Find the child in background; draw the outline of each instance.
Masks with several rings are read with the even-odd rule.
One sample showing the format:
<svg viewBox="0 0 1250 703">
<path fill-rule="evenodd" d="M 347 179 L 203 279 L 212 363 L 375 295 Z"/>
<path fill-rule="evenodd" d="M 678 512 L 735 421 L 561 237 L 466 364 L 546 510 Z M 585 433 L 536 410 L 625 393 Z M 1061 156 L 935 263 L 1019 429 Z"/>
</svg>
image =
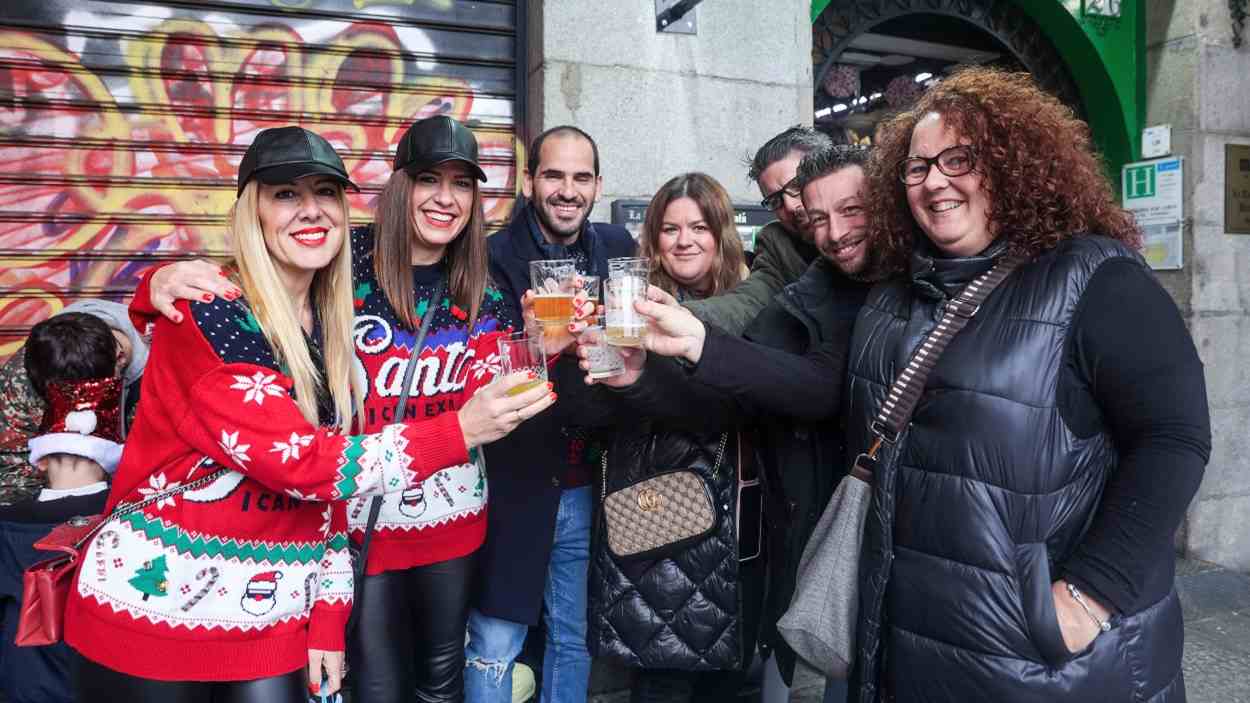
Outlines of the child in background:
<svg viewBox="0 0 1250 703">
<path fill-rule="evenodd" d="M 27 349 L 23 346 L 7 361 L 0 366 L 0 506 L 11 505 L 35 496 L 47 485 L 46 475 L 28 462 L 28 441 L 40 432 L 46 405 L 31 383 L 26 368 Z M 57 316 L 86 313 L 106 323 L 117 343 L 116 355 L 122 381 L 122 410 L 120 434 L 125 437 L 137 406 L 141 376 L 146 364 L 149 346 L 130 322 L 126 305 L 106 300 L 84 299 L 66 306 Z"/>
<path fill-rule="evenodd" d="M 30 382 L 47 407 L 38 436 L 29 439 L 30 463 L 46 475 L 48 485 L 35 496 L 12 505 L 0 507 L 0 609 L 3 627 L 0 637 L 0 698 L 11 703 L 53 703 L 74 701 L 69 677 L 71 652 L 64 644 L 42 647 L 19 648 L 14 645 L 22 588 L 22 573 L 30 565 L 51 555 L 34 549 L 33 543 L 47 534 L 54 526 L 73 517 L 102 513 L 109 492 L 107 478 L 117 466 L 122 450 L 120 426 L 122 384 L 116 340 L 109 326 L 95 316 L 82 313 L 67 313 L 50 318 L 34 327 L 26 345 L 25 365 Z"/>
</svg>

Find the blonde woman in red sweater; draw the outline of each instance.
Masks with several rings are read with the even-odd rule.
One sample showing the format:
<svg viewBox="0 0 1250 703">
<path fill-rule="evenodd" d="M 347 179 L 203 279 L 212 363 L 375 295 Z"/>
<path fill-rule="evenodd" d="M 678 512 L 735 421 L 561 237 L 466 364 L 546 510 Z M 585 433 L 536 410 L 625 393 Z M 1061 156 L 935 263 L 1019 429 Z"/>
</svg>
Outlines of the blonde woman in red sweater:
<svg viewBox="0 0 1250 703">
<path fill-rule="evenodd" d="M 337 689 L 344 664 L 344 626 L 351 608 L 353 581 L 347 542 L 346 498 L 416 489 L 435 472 L 467 462 L 470 449 L 498 437 L 551 403 L 545 388 L 507 398 L 503 391 L 521 378 L 487 385 L 493 374 L 476 379 L 482 391 L 445 419 L 371 423 L 371 433 L 352 435 L 353 417 L 363 418 L 366 390 L 355 364 L 350 331 L 354 312 L 345 186 L 352 187 L 341 160 L 325 140 L 296 126 L 260 131 L 240 165 L 239 197 L 228 219 L 236 255 L 224 272 L 244 295 L 204 296 L 200 302 L 178 302 L 175 321 L 157 320 L 139 413 L 111 491 L 108 508 L 148 501 L 144 508 L 108 521 L 88 546 L 67 606 L 66 641 L 84 656 L 77 684 L 81 701 L 124 700 L 200 703 L 301 702 L 328 677 L 328 692 Z M 145 285 L 137 293 L 132 314 L 154 316 Z"/>
</svg>

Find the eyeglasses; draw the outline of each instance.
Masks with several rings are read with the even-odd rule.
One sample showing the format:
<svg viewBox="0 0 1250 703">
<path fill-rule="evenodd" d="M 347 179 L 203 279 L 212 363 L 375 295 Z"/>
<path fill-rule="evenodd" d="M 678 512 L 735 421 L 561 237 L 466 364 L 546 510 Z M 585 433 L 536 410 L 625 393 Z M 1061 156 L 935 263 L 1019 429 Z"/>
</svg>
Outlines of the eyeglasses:
<svg viewBox="0 0 1250 703">
<path fill-rule="evenodd" d="M 921 184 L 926 180 L 932 166 L 936 165 L 940 172 L 949 177 L 955 177 L 967 174 L 974 168 L 976 160 L 975 150 L 969 145 L 956 145 L 943 150 L 936 156 L 931 158 L 919 157 L 912 157 L 901 160 L 897 167 L 898 178 L 908 186 Z"/>
<path fill-rule="evenodd" d="M 792 179 L 780 189 L 764 197 L 761 201 L 761 206 L 769 210 L 776 210 L 781 207 L 783 200 L 783 195 L 788 195 L 793 198 L 799 198 L 801 194 L 801 189 L 798 184 L 797 176 Z"/>
</svg>

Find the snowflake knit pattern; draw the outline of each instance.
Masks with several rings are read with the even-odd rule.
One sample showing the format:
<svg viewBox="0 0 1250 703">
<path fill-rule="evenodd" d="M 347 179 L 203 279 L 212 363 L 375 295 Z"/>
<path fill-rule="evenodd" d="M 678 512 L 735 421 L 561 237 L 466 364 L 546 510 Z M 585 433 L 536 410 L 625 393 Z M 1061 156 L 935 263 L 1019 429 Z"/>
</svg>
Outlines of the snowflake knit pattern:
<svg viewBox="0 0 1250 703">
<path fill-rule="evenodd" d="M 516 326 L 500 292 L 492 286 L 487 287 L 475 324 L 469 329 L 469 311 L 455 304 L 446 292 L 436 301 L 433 297 L 447 274 L 443 265 L 413 266 L 415 313 L 419 320 L 432 304 L 437 307 L 422 348 L 414 353 L 415 331 L 404 329 L 378 283 L 374 271 L 372 229 L 367 227 L 353 231 L 354 305 L 356 310 L 353 339 L 366 381 L 364 431 L 372 431 L 392 421 L 407 365 L 417 359 L 405 417 L 418 422 L 438 422 L 455 415 L 472 394 L 499 375 L 498 339 Z M 463 464 L 444 468 L 410 490 L 385 495 L 368 555 L 367 574 L 404 569 L 461 557 L 476 551 L 485 539 L 487 490 L 486 469 L 482 452 L 474 451 Z M 359 541 L 367 522 L 369 498 L 348 501 L 348 518 L 353 537 Z M 447 439 L 463 446 L 463 436 Z"/>
<path fill-rule="evenodd" d="M 466 458 L 457 422 L 378 424 L 369 435 L 339 435 L 323 402 L 320 428 L 307 422 L 291 397 L 293 382 L 283 373 L 246 302 L 217 299 L 211 303 L 178 303 L 185 320 L 177 325 L 158 317 L 138 415 L 111 490 L 108 508 L 158 495 L 224 467 L 231 470 L 207 485 L 160 499 L 144 509 L 110 521 L 87 546 L 67 608 L 65 641 L 91 660 L 129 675 L 162 680 L 233 681 L 283 675 L 306 665 L 308 648 L 341 651 L 354 587 L 347 540 L 346 498 L 419 487 L 435 470 L 464 463 Z M 153 316 L 145 279 L 131 308 L 135 317 Z M 321 356 L 310 340 L 315 360 Z"/>
</svg>

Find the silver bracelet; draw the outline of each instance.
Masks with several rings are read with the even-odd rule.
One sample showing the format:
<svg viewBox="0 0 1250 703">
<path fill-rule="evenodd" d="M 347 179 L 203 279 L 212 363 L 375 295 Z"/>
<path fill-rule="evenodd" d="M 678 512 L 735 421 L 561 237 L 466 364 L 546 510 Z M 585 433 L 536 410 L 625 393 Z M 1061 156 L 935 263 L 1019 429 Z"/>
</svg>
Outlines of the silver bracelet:
<svg viewBox="0 0 1250 703">
<path fill-rule="evenodd" d="M 1101 632 L 1108 632 L 1111 628 L 1110 622 L 1099 619 L 1093 612 L 1079 589 L 1073 583 L 1066 583 L 1067 589 L 1074 601 L 1078 603 L 1088 616 L 1095 624 Z"/>
</svg>

